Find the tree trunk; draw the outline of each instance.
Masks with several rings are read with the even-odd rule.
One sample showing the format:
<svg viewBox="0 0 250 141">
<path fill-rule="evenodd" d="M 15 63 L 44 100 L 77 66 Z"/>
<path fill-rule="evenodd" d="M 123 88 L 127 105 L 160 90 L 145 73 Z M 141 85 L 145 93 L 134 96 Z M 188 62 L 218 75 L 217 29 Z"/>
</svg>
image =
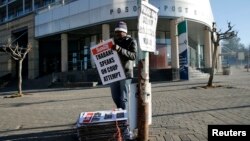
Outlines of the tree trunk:
<svg viewBox="0 0 250 141">
<path fill-rule="evenodd" d="M 214 86 L 213 85 L 214 71 L 216 63 L 216 59 L 217 53 L 218 44 L 215 44 L 214 49 L 213 55 L 212 58 L 212 68 L 210 72 L 209 80 L 207 84 L 208 87 Z"/>
<path fill-rule="evenodd" d="M 21 59 L 22 60 L 18 60 L 19 64 L 18 77 L 18 95 L 22 95 L 22 64 L 23 60 Z"/>
</svg>

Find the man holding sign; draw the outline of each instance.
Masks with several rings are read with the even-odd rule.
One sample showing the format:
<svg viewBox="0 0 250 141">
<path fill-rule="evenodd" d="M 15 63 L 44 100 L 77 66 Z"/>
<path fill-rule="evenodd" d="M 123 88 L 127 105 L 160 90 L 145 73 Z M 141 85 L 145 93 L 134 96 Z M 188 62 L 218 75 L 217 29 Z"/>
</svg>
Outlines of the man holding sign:
<svg viewBox="0 0 250 141">
<path fill-rule="evenodd" d="M 133 62 L 136 58 L 137 50 L 137 44 L 135 40 L 129 36 L 127 34 L 127 25 L 125 22 L 121 21 L 119 22 L 118 22 L 115 28 L 115 34 L 114 39 L 115 45 L 113 45 L 112 49 L 116 51 L 117 51 L 119 57 L 125 73 L 126 77 L 126 79 L 114 82 L 110 84 L 112 97 L 118 109 L 119 108 L 126 109 L 127 100 L 129 88 L 129 86 L 131 83 L 133 76 Z"/>
</svg>

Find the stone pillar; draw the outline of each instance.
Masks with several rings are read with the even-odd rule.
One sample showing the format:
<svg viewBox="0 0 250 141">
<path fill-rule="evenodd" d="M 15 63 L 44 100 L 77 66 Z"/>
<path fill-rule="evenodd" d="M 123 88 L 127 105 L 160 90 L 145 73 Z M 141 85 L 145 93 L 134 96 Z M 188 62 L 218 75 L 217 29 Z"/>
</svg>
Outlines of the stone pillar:
<svg viewBox="0 0 250 141">
<path fill-rule="evenodd" d="M 68 35 L 66 33 L 62 33 L 64 34 L 61 34 L 61 72 L 67 72 L 68 70 Z"/>
<path fill-rule="evenodd" d="M 102 27 L 102 39 L 104 40 L 108 40 L 110 37 L 110 28 L 109 24 L 103 24 Z"/>
<path fill-rule="evenodd" d="M 35 32 L 34 28 L 32 25 L 29 29 L 28 27 L 28 44 L 31 44 L 32 48 L 32 49 L 28 54 L 28 78 L 30 79 L 34 79 L 39 76 L 39 46 L 38 41 L 34 38 L 35 36 L 34 32 Z"/>
<path fill-rule="evenodd" d="M 212 60 L 212 58 L 214 50 L 214 45 L 211 41 L 211 60 Z M 212 61 L 211 61 L 211 62 L 212 62 Z"/>
<path fill-rule="evenodd" d="M 98 36 L 95 35 L 91 36 L 91 38 L 90 47 L 95 46 L 97 42 L 97 37 Z M 93 59 L 91 54 L 91 64 L 92 68 L 95 68 L 95 64 Z"/>
<path fill-rule="evenodd" d="M 221 50 L 221 46 L 218 46 L 217 59 L 217 72 L 221 72 L 222 70 L 222 61 Z"/>
<path fill-rule="evenodd" d="M 211 39 L 211 35 L 210 31 L 206 29 L 204 32 L 205 36 L 203 37 L 205 38 L 204 41 L 205 41 L 204 48 L 204 52 L 205 54 L 204 53 L 205 65 L 205 72 L 210 72 L 210 71 L 212 67 L 212 46 Z"/>
<path fill-rule="evenodd" d="M 201 68 L 201 47 L 199 43 L 197 46 L 197 68 Z"/>
<path fill-rule="evenodd" d="M 171 58 L 172 74 L 173 80 L 179 80 L 179 52 L 178 37 L 177 24 L 177 20 L 171 20 L 170 23 L 170 30 L 171 46 Z"/>
</svg>

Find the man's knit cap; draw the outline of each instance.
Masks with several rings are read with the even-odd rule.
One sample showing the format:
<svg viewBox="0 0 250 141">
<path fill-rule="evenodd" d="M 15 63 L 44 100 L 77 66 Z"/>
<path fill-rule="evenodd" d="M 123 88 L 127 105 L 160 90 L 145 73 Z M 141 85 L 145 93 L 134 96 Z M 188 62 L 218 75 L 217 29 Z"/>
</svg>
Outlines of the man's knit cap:
<svg viewBox="0 0 250 141">
<path fill-rule="evenodd" d="M 127 33 L 127 24 L 125 22 L 121 21 L 117 23 L 115 27 L 115 31 L 121 31 Z"/>
</svg>

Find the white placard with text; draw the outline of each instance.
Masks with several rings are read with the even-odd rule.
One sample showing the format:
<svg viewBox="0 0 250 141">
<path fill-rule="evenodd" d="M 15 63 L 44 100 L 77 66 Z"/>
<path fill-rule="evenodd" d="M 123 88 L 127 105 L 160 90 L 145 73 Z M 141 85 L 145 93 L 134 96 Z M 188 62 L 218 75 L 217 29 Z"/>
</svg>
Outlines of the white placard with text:
<svg viewBox="0 0 250 141">
<path fill-rule="evenodd" d="M 141 6 L 141 10 L 139 14 L 138 32 L 139 41 L 139 45 L 141 49 L 141 50 L 145 51 L 154 52 L 156 51 L 156 29 L 158 18 L 158 9 L 152 5 L 146 2 L 142 1 Z"/>
<path fill-rule="evenodd" d="M 118 56 L 117 52 L 112 50 L 112 45 L 113 47 L 114 43 L 113 39 L 109 39 L 109 40 L 103 42 L 95 46 L 91 47 L 91 53 L 93 57 L 95 63 L 97 67 L 99 75 L 101 79 L 103 85 L 118 81 L 126 78 L 123 67 L 122 67 L 119 56 Z"/>
</svg>

